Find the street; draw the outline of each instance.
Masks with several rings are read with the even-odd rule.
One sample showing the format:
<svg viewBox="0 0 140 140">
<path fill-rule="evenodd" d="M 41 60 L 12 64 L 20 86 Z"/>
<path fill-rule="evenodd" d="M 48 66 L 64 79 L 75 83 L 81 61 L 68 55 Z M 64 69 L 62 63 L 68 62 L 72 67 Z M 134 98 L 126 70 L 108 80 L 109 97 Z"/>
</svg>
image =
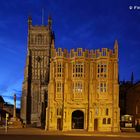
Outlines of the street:
<svg viewBox="0 0 140 140">
<path fill-rule="evenodd" d="M 128 137 L 111 137 L 103 136 L 105 137 L 101 136 L 68 136 L 60 135 L 62 136 L 58 135 L 11 135 L 1 134 L 0 136 L 0 140 L 23 140 L 21 139 L 28 140 L 136 140 L 140 139 L 140 138 Z"/>
<path fill-rule="evenodd" d="M 28 140 L 136 140 L 140 139 L 140 133 L 135 132 L 131 133 L 121 132 L 117 133 L 105 132 L 95 132 L 79 131 L 69 131 L 71 132 L 54 131 L 55 132 L 44 131 L 44 129 L 35 128 L 31 128 L 11 129 L 9 128 L 7 132 L 6 132 L 4 128 L 1 128 L 0 131 L 0 140 L 23 140 L 21 139 Z"/>
</svg>

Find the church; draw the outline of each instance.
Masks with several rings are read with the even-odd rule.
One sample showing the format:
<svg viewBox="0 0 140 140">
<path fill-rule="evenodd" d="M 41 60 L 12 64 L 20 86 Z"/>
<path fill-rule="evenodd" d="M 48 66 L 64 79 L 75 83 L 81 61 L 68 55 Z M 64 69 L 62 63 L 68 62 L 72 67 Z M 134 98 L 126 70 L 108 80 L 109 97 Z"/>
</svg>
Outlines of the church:
<svg viewBox="0 0 140 140">
<path fill-rule="evenodd" d="M 49 77 L 50 67 L 51 49 L 54 48 L 54 34 L 52 31 L 52 21 L 50 17 L 48 19 L 48 25 L 43 24 L 39 26 L 37 25 L 33 25 L 32 23 L 32 19 L 30 16 L 28 19 L 28 36 L 27 45 L 28 43 L 26 62 L 24 70 L 24 79 L 22 87 L 21 108 L 21 118 L 25 124 L 31 124 L 34 126 L 44 126 L 45 124 L 46 109 L 48 100 L 48 87 Z"/>
<path fill-rule="evenodd" d="M 28 20 L 28 46 L 24 77 L 22 93 L 21 104 L 21 117 L 26 124 L 44 125 L 46 131 L 64 131 L 81 130 L 94 132 L 95 131 L 104 132 L 102 131 L 115 132 L 120 132 L 120 120 L 119 97 L 118 69 L 118 44 L 117 39 L 114 44 L 113 49 L 103 48 L 95 50 L 90 50 L 79 48 L 69 50 L 60 48 L 55 48 L 54 38 L 54 33 L 52 30 L 52 20 L 49 16 L 48 21 L 48 25 L 33 26 L 31 16 Z"/>
</svg>

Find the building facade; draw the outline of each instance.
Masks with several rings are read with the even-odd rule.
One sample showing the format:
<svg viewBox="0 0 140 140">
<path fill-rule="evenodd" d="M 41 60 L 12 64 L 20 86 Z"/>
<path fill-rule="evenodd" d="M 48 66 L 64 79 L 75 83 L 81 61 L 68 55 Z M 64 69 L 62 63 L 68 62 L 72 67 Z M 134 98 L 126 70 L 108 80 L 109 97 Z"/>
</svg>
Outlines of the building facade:
<svg viewBox="0 0 140 140">
<path fill-rule="evenodd" d="M 126 107 L 127 97 L 127 93 L 135 84 L 131 81 L 120 81 L 119 84 L 120 85 L 119 88 L 119 102 L 120 112 L 120 116 L 128 114 L 127 113 Z"/>
<path fill-rule="evenodd" d="M 77 50 L 72 49 L 69 53 L 66 49 L 62 50 L 61 48 L 56 49 L 52 49 L 50 63 L 50 77 L 48 89 L 48 106 L 46 109 L 46 130 L 51 131 L 55 131 L 60 130 L 65 131 L 69 131 L 77 129 L 82 129 L 88 131 L 103 131 L 118 132 L 120 129 L 120 120 L 119 97 L 118 70 L 118 44 L 115 40 L 114 48 L 113 50 L 105 48 L 100 49 L 96 50 L 84 50 L 81 48 L 77 48 Z"/>
<path fill-rule="evenodd" d="M 0 96 L 0 125 L 4 125 L 5 123 L 6 114 L 9 114 L 9 118 L 13 116 L 13 105 L 11 104 L 7 104 L 9 103 L 5 102 L 2 96 Z"/>
<path fill-rule="evenodd" d="M 26 63 L 24 73 L 24 79 L 22 88 L 21 107 L 21 117 L 24 123 L 29 124 L 34 124 L 40 126 L 44 124 L 45 124 L 45 117 L 46 113 L 45 112 L 47 104 L 47 97 L 48 87 L 49 73 L 50 61 L 49 63 L 50 58 L 51 50 L 54 46 L 54 35 L 52 31 L 52 21 L 50 17 L 48 19 L 48 25 L 46 25 L 42 24 L 41 26 L 33 25 L 32 23 L 32 19 L 33 18 L 29 17 L 28 22 L 28 43 L 27 52 Z"/>
<path fill-rule="evenodd" d="M 0 96 L 0 110 L 2 110 L 5 102 L 2 96 Z"/>
<path fill-rule="evenodd" d="M 136 124 L 140 125 L 140 82 L 137 83 L 132 87 L 128 90 L 127 89 L 126 102 L 126 114 L 133 115 L 135 120 L 135 125 L 138 125 Z"/>
</svg>

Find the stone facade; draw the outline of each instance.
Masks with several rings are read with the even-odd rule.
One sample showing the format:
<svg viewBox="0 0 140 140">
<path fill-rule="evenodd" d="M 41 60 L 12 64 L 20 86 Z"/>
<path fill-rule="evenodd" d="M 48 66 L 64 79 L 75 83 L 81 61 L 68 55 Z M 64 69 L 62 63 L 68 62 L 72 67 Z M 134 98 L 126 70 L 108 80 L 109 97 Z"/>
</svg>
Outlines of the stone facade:
<svg viewBox="0 0 140 140">
<path fill-rule="evenodd" d="M 5 102 L 4 101 L 3 97 L 1 95 L 0 98 L 0 110 L 2 110 Z"/>
<path fill-rule="evenodd" d="M 115 42 L 113 50 L 105 48 L 100 49 L 96 50 L 84 50 L 81 48 L 77 48 L 76 52 L 73 48 L 69 53 L 66 49 L 62 50 L 61 48 L 55 49 L 54 42 L 54 35 L 52 31 L 52 21 L 50 16 L 48 20 L 48 25 L 34 26 L 30 17 L 28 20 L 28 42 L 27 57 L 26 61 L 23 85 L 22 91 L 21 106 L 21 117 L 24 123 L 29 124 L 35 124 L 39 126 L 45 125 L 46 130 L 51 131 L 58 131 L 56 130 L 69 131 L 79 129 L 90 131 L 107 131 L 118 132 L 119 130 L 120 111 L 119 106 L 119 95 L 118 72 L 118 44 L 116 40 Z"/>
<path fill-rule="evenodd" d="M 105 48 L 100 49 L 96 50 L 84 50 L 81 48 L 77 48 L 77 50 L 72 49 L 70 52 L 64 49 L 58 48 L 57 50 L 54 48 L 51 53 L 52 55 L 50 62 L 50 77 L 48 89 L 48 106 L 46 109 L 46 130 L 51 131 L 55 131 L 60 130 L 65 131 L 69 131 L 77 129 L 89 131 L 103 131 L 118 132 L 120 129 L 120 120 L 119 97 L 118 70 L 118 44 L 115 40 L 114 49 L 112 50 Z"/>
<path fill-rule="evenodd" d="M 31 17 L 29 17 L 28 22 L 28 40 L 27 55 L 25 68 L 24 79 L 22 88 L 21 107 L 21 117 L 24 123 L 29 124 L 34 124 L 40 126 L 41 124 L 45 124 L 45 118 L 46 112 L 45 114 L 45 109 L 47 105 L 47 97 L 48 87 L 49 73 L 50 61 L 49 63 L 51 48 L 55 47 L 54 46 L 54 34 L 53 34 L 51 26 L 52 26 L 52 21 L 50 17 L 48 19 L 48 25 L 44 25 L 38 26 L 33 25 Z"/>
<path fill-rule="evenodd" d="M 127 89 L 126 104 L 126 114 L 133 115 L 135 120 L 135 124 L 137 124 L 137 122 L 140 126 L 140 82 L 137 83 L 132 87 L 128 90 Z"/>
</svg>

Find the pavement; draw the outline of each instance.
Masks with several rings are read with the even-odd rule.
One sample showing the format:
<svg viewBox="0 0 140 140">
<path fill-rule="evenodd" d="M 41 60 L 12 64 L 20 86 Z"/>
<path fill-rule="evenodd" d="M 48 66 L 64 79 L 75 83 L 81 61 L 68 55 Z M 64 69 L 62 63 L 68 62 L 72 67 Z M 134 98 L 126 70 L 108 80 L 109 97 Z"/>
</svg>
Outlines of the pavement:
<svg viewBox="0 0 140 140">
<path fill-rule="evenodd" d="M 81 130 L 76 130 L 64 132 L 62 131 L 52 131 L 54 132 L 45 131 L 44 129 L 34 128 L 18 128 L 20 129 L 9 128 L 7 132 L 6 133 L 4 128 L 0 128 L 0 135 L 58 135 L 62 136 L 60 135 L 67 136 L 92 136 L 107 137 L 119 137 L 134 138 L 139 138 L 140 140 L 140 132 L 120 132 L 116 133 L 110 132 L 89 132 Z"/>
</svg>

